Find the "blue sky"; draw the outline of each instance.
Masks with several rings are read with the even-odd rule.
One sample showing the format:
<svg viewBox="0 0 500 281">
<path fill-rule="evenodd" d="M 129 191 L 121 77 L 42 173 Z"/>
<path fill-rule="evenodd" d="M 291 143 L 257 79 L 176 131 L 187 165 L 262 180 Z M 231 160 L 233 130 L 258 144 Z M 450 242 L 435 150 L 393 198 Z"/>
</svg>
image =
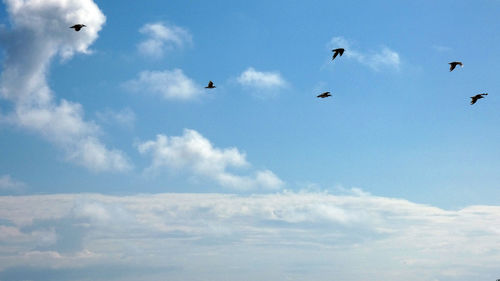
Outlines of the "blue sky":
<svg viewBox="0 0 500 281">
<path fill-rule="evenodd" d="M 111 279 L 122 278 L 94 265 L 97 261 L 111 264 L 115 272 L 136 261 L 135 273 L 154 272 L 147 280 L 198 280 L 204 273 L 215 280 L 225 274 L 229 280 L 286 276 L 292 280 L 320 280 L 330 266 L 343 268 L 334 250 L 314 254 L 317 246 L 347 249 L 353 263 L 373 263 L 374 256 L 357 251 L 361 242 L 343 237 L 358 237 L 369 251 L 387 251 L 386 258 L 399 261 L 375 272 L 390 280 L 415 274 L 426 280 L 464 280 L 471 277 L 496 279 L 491 268 L 460 267 L 460 262 L 444 264 L 432 260 L 433 255 L 457 255 L 465 265 L 469 259 L 499 261 L 500 257 L 485 248 L 454 251 L 464 241 L 473 243 L 484 234 L 493 245 L 500 246 L 497 231 L 485 226 L 499 220 L 500 171 L 498 81 L 496 74 L 500 4 L 496 1 L 271 1 L 234 2 L 228 1 L 131 1 L 53 0 L 4 0 L 1 5 L 0 30 L 2 70 L 0 80 L 0 200 L 21 214 L 4 207 L 0 217 L 0 258 L 9 264 L 0 268 L 0 280 L 25 280 L 33 277 L 19 273 L 27 270 L 50 280 L 76 280 L 78 262 Z M 254 255 L 267 253 L 261 245 L 276 245 L 279 254 L 257 265 L 263 275 L 233 276 L 243 273 Z M 214 244 L 210 251 L 219 254 L 213 265 L 188 274 L 196 264 L 183 262 L 192 254 L 201 263 L 207 240 Z M 165 242 L 165 250 L 179 250 L 178 260 L 169 260 L 169 265 L 148 262 L 148 257 L 165 258 L 152 252 L 152 243 Z M 218 267 L 229 260 L 231 243 L 241 245 L 241 264 L 233 262 L 234 269 Z M 409 241 L 419 235 L 428 235 L 430 241 L 400 242 L 409 250 L 403 254 L 385 243 L 390 240 Z M 341 276 L 348 281 L 362 276 L 353 265 L 345 267 Z M 308 264 L 298 260 L 270 262 L 301 253 L 315 258 Z M 119 243 L 135 237 L 144 238 L 132 250 Z M 83 222 L 86 230 L 65 249 L 68 234 L 78 233 Z M 331 48 L 345 47 L 345 54 L 331 62 Z M 469 97 L 485 91 L 490 94 L 471 107 Z M 462 60 L 465 67 L 449 72 L 448 61 Z M 156 213 L 146 207 L 162 200 L 168 205 Z M 67 27 L 80 21 L 88 26 L 77 33 Z M 136 250 L 144 254 L 116 263 L 116 256 L 127 257 Z M 315 245 L 291 247 L 304 239 L 314 241 Z M 334 96 L 321 100 L 315 96 L 327 90 Z M 178 218 L 200 221 L 196 226 L 179 222 Z M 186 213 L 174 199 L 187 199 Z M 114 216 L 124 217 L 114 225 L 105 226 Z M 376 202 L 373 208 L 359 211 L 366 202 Z M 217 89 L 203 89 L 211 79 Z M 176 244 L 177 238 L 187 242 L 185 249 Z M 280 237 L 288 242 L 282 247 L 275 244 Z M 56 257 L 63 257 L 73 262 L 61 264 Z M 129 223 L 134 237 L 124 234 Z M 55 258 L 46 264 L 39 261 L 48 256 Z M 471 226 L 464 227 L 459 221 L 471 220 Z M 108 246 L 102 244 L 105 239 L 117 240 Z M 401 220 L 393 221 L 392 213 L 401 215 Z M 203 222 L 203 207 L 210 213 Z M 453 216 L 456 220 L 444 222 L 440 219 Z M 17 262 L 22 255 L 29 266 Z M 279 201 L 297 205 L 290 209 Z M 337 233 L 328 238 L 322 231 Z M 425 243 L 438 246 L 426 250 Z M 266 213 L 254 208 L 262 205 Z M 457 227 L 459 234 L 447 230 Z"/>
</svg>

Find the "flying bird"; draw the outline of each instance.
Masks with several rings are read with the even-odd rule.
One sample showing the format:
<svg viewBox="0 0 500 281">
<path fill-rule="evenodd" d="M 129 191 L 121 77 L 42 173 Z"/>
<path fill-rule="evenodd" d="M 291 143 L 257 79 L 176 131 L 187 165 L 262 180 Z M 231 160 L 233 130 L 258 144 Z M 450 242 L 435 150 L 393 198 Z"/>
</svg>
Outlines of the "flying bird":
<svg viewBox="0 0 500 281">
<path fill-rule="evenodd" d="M 471 100 L 470 104 L 472 105 L 476 103 L 477 101 L 478 100 L 484 98 L 484 96 L 488 95 L 488 93 L 481 93 L 483 94 L 478 94 L 472 97 L 471 98 L 470 96 Z"/>
<path fill-rule="evenodd" d="M 82 24 L 76 24 L 72 26 L 69 28 L 73 28 L 74 30 L 78 32 L 79 31 L 84 27 L 86 27 L 86 25 Z"/>
<path fill-rule="evenodd" d="M 332 62 L 337 56 L 338 55 L 342 56 L 345 50 L 344 48 L 336 48 L 338 49 L 333 49 L 332 52 L 334 52 L 332 59 Z"/>
<path fill-rule="evenodd" d="M 463 63 L 461 62 L 456 61 L 448 63 L 450 64 L 450 72 L 454 70 L 458 64 L 459 65 L 462 67 L 463 67 Z"/>
<path fill-rule="evenodd" d="M 208 85 L 204 88 L 211 89 L 215 88 L 217 87 L 213 85 L 215 84 L 211 81 L 209 81 Z"/>
<path fill-rule="evenodd" d="M 331 96 L 330 92 L 325 92 L 317 96 L 319 98 L 325 98 Z"/>
</svg>

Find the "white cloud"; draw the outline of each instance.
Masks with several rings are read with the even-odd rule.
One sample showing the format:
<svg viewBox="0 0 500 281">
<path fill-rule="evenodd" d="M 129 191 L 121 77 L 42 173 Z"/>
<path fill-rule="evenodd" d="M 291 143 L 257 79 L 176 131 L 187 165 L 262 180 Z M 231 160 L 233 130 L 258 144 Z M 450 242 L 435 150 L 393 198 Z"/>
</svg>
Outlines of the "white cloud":
<svg viewBox="0 0 500 281">
<path fill-rule="evenodd" d="M 54 95 L 47 83 L 48 70 L 53 57 L 58 56 L 65 60 L 69 59 L 76 53 L 90 53 L 89 47 L 97 38 L 100 30 L 105 21 L 105 17 L 94 2 L 90 0 L 55 0 L 45 1 L 25 0 L 6 0 L 5 2 L 12 25 L 11 30 L 2 30 L 2 38 L 6 51 L 3 71 L 0 78 L 0 95 L 14 104 L 14 110 L 3 117 L 10 123 L 40 134 L 50 141 L 63 148 L 69 159 L 92 170 L 101 171 L 119 171 L 128 170 L 131 166 L 121 151 L 107 149 L 98 139 L 99 129 L 93 122 L 85 122 L 82 106 L 77 103 L 70 102 L 63 99 L 59 102 L 55 100 Z M 68 27 L 76 23 L 83 23 L 88 26 L 77 33 Z"/>
<path fill-rule="evenodd" d="M 157 170 L 163 167 L 178 170 L 189 170 L 196 176 L 201 176 L 215 181 L 225 187 L 244 190 L 256 188 L 275 189 L 282 187 L 283 183 L 275 174 L 268 170 L 256 171 L 254 176 L 242 176 L 229 172 L 228 169 L 233 168 L 241 168 L 249 166 L 245 154 L 240 152 L 237 148 L 229 148 L 221 149 L 214 147 L 210 141 L 194 130 L 185 129 L 183 135 L 170 137 L 163 135 L 158 135 L 156 140 L 147 141 L 138 145 L 138 149 L 141 154 L 150 154 L 152 157 L 152 163 L 149 170 Z"/>
<path fill-rule="evenodd" d="M 325 193 L 295 192 L 246 196 L 226 194 L 171 194 L 112 196 L 94 194 L 0 197 L 0 280 L 33 280 L 27 274 L 32 270 L 60 268 L 61 272 L 52 272 L 52 280 L 61 280 L 74 268 L 90 268 L 96 264 L 105 265 L 138 266 L 127 279 L 111 278 L 107 275 L 97 276 L 92 280 L 218 280 L 226 278 L 232 280 L 276 280 L 279 275 L 292 280 L 324 280 L 324 276 L 332 276 L 344 280 L 376 279 L 392 281 L 401 280 L 494 280 L 498 271 L 500 239 L 500 206 L 469 206 L 460 210 L 446 210 L 401 199 L 375 196 L 355 189 L 351 195 L 336 195 Z M 165 266 L 177 268 L 165 272 L 159 277 L 153 272 L 143 272 L 138 269 L 151 266 L 156 268 Z"/>
<path fill-rule="evenodd" d="M 172 25 L 168 26 L 160 22 L 145 24 L 140 30 L 140 32 L 148 37 L 138 45 L 138 49 L 141 54 L 155 58 L 160 58 L 164 56 L 165 51 L 175 47 L 180 48 L 186 44 L 192 42 L 192 38 L 189 32 L 183 28 Z"/>
<path fill-rule="evenodd" d="M 344 48 L 345 50 L 344 56 L 347 58 L 353 59 L 377 71 L 381 70 L 383 68 L 388 68 L 399 69 L 400 63 L 400 58 L 398 53 L 392 50 L 387 47 L 383 47 L 378 51 L 374 51 L 362 52 L 357 50 L 352 47 L 352 43 L 348 40 L 341 36 L 339 37 L 333 37 L 327 45 L 329 49 Z"/>
<path fill-rule="evenodd" d="M 286 81 L 284 80 L 279 72 L 263 72 L 257 71 L 252 67 L 247 68 L 237 79 L 238 82 L 244 86 L 248 86 L 253 87 L 257 89 L 266 89 L 281 88 L 287 85 Z"/>
<path fill-rule="evenodd" d="M 145 92 L 159 95 L 166 99 L 188 100 L 196 98 L 202 91 L 200 87 L 191 79 L 184 74 L 182 70 L 178 69 L 175 69 L 171 71 L 167 70 L 163 71 L 143 71 L 139 73 L 138 78 L 128 81 L 123 84 L 126 89 L 133 92 Z"/>
<path fill-rule="evenodd" d="M 26 185 L 26 184 L 20 181 L 14 179 L 9 175 L 2 175 L 4 176 L 0 176 L 0 192 L 4 191 L 13 192 L 18 192 L 22 190 Z"/>
</svg>

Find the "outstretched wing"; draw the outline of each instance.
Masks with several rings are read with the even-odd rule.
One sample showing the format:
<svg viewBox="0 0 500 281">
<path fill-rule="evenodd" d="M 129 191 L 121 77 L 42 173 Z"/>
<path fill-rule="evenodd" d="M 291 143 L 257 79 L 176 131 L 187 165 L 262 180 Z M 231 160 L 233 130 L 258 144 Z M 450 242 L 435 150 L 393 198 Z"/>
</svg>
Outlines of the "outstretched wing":
<svg viewBox="0 0 500 281">
<path fill-rule="evenodd" d="M 454 70 L 456 66 L 457 65 L 453 63 L 449 63 L 450 65 L 450 72 Z"/>
<path fill-rule="evenodd" d="M 336 58 L 339 53 L 338 51 L 334 51 L 334 53 L 332 59 L 333 60 Z"/>
<path fill-rule="evenodd" d="M 478 97 L 476 96 L 472 97 L 471 96 L 471 100 L 470 104 L 472 105 L 476 103 L 478 99 Z"/>
</svg>

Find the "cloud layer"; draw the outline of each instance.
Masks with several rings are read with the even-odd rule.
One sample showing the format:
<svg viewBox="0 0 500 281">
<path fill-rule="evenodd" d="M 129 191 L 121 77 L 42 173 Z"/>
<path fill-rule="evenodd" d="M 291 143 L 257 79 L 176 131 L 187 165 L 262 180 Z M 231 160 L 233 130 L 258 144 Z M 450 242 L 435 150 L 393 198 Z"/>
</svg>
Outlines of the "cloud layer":
<svg viewBox="0 0 500 281">
<path fill-rule="evenodd" d="M 65 60 L 70 58 L 77 53 L 90 53 L 89 47 L 97 38 L 100 30 L 105 21 L 105 17 L 94 2 L 90 0 L 53 0 L 47 1 L 23 0 L 6 0 L 5 2 L 12 25 L 10 30 L 2 29 L 1 39 L 6 51 L 3 71 L 0 78 L 0 96 L 14 103 L 14 110 L 5 116 L 5 121 L 31 131 L 38 133 L 64 150 L 69 160 L 96 171 L 127 171 L 131 166 L 121 151 L 109 149 L 99 140 L 99 127 L 92 122 L 85 121 L 82 105 L 65 100 L 57 101 L 47 83 L 47 79 L 49 66 L 54 57 L 58 56 Z M 88 26 L 81 31 L 76 33 L 68 26 L 84 22 Z"/>
<path fill-rule="evenodd" d="M 92 280 L 274 280 L 281 276 L 288 280 L 324 280 L 325 276 L 333 276 L 342 280 L 374 279 L 379 280 L 451 280 L 495 280 L 498 276 L 500 237 L 500 206 L 470 206 L 460 210 L 451 211 L 398 199 L 374 196 L 358 191 L 345 195 L 334 195 L 326 193 L 300 193 L 286 192 L 275 194 L 244 196 L 225 194 L 168 194 L 125 196 L 121 197 L 92 194 L 0 197 L 0 280 L 30 280 L 30 274 L 39 273 L 37 280 L 58 280 L 86 269 L 99 271 L 101 276 L 92 276 Z M 116 270 L 129 267 L 133 269 L 125 278 Z M 89 280 L 77 276 L 71 280 Z"/>
<path fill-rule="evenodd" d="M 170 137 L 163 135 L 158 135 L 155 140 L 146 141 L 138 145 L 138 149 L 141 154 L 152 156 L 152 163 L 148 170 L 152 171 L 165 168 L 178 171 L 188 171 L 194 175 L 212 180 L 225 187 L 236 189 L 245 190 L 257 188 L 272 189 L 276 189 L 281 187 L 283 183 L 275 174 L 268 170 L 264 170 L 256 171 L 253 176 L 235 174 L 228 170 L 232 168 L 244 168 L 249 166 L 245 154 L 240 152 L 237 148 L 230 148 L 220 149 L 213 146 L 211 142 L 195 130 L 185 129 L 183 135 Z"/>
<path fill-rule="evenodd" d="M 398 53 L 392 50 L 387 47 L 382 47 L 380 50 L 376 51 L 361 52 L 353 48 L 351 42 L 343 37 L 333 37 L 328 44 L 328 48 L 333 49 L 338 48 L 342 48 L 346 49 L 344 56 L 348 58 L 353 59 L 360 63 L 365 65 L 377 71 L 386 68 L 399 69 L 400 63 L 400 58 Z"/>
</svg>

